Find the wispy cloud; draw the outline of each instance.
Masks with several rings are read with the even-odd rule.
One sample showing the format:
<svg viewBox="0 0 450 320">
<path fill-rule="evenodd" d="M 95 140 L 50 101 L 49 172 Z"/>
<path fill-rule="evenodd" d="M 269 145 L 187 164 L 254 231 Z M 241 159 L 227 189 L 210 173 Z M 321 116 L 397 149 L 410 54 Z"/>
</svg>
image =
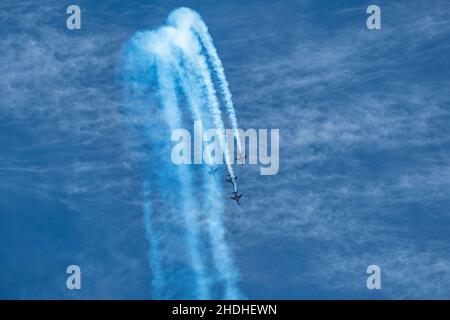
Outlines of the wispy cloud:
<svg viewBox="0 0 450 320">
<path fill-rule="evenodd" d="M 315 38 L 308 36 L 314 26 L 302 22 L 297 45 L 285 53 L 262 54 L 243 66 L 231 68 L 232 79 L 254 90 L 235 90 L 235 103 L 242 122 L 249 127 L 280 127 L 281 137 L 280 174 L 276 177 L 258 179 L 250 169 L 237 171 L 247 183 L 240 188 L 248 188 L 245 214 L 231 217 L 229 223 L 239 231 L 244 243 L 250 248 L 265 237 L 296 243 L 300 249 L 305 242 L 319 243 L 307 252 L 311 260 L 321 257 L 321 272 L 305 271 L 304 276 L 316 279 L 320 288 L 322 272 L 327 273 L 331 278 L 340 272 L 363 272 L 354 278 L 363 290 L 352 288 L 364 296 L 365 286 L 365 269 L 371 259 L 364 246 L 373 243 L 383 243 L 390 247 L 388 253 L 380 249 L 374 256 L 390 275 L 390 297 L 406 297 L 447 296 L 448 292 L 434 276 L 449 264 L 450 256 L 419 247 L 413 240 L 419 230 L 414 229 L 415 219 L 428 219 L 422 215 L 433 215 L 428 221 L 445 220 L 448 194 L 446 151 L 441 147 L 448 144 L 448 131 L 441 120 L 449 117 L 449 78 L 440 76 L 432 77 L 421 72 L 423 68 L 438 69 L 446 66 L 433 58 L 449 50 L 442 41 L 449 31 L 443 24 L 446 4 L 442 2 L 435 6 L 421 1 L 411 5 L 417 9 L 404 13 L 404 3 L 383 4 L 383 29 L 377 34 L 351 24 L 348 28 Z M 423 274 L 412 280 L 401 278 L 401 272 Z M 449 247 L 448 237 L 441 236 L 434 245 Z M 364 17 L 365 8 L 355 8 L 350 13 Z M 409 265 L 406 258 L 417 250 L 417 254 Z M 418 203 L 426 210 L 419 213 L 413 205 Z M 350 275 L 336 286 L 353 281 Z M 409 243 L 407 247 L 400 245 L 402 241 Z M 340 12 L 344 19 L 349 12 Z M 432 295 L 433 285 L 437 291 Z"/>
</svg>

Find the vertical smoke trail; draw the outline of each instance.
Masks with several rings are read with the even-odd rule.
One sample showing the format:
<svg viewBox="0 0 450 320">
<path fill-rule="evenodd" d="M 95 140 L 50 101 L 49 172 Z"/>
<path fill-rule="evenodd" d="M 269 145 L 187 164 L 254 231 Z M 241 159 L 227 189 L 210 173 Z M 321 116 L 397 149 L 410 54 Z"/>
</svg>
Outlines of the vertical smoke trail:
<svg viewBox="0 0 450 320">
<path fill-rule="evenodd" d="M 219 80 L 219 86 L 224 97 L 227 114 L 229 115 L 237 144 L 238 153 L 241 153 L 241 143 L 239 138 L 239 134 L 237 121 L 228 82 L 225 75 L 223 66 L 206 25 L 200 16 L 191 10 L 186 8 L 181 8 L 169 16 L 169 22 L 177 24 L 180 20 L 184 24 L 188 23 L 190 28 L 194 31 L 199 38 L 202 44 L 206 50 L 215 72 Z M 181 19 L 176 15 L 184 16 L 188 16 L 188 22 L 186 22 L 187 18 Z"/>
<path fill-rule="evenodd" d="M 200 300 L 209 298 L 209 290 L 207 286 L 208 282 L 200 252 L 199 235 L 196 226 L 198 224 L 197 209 L 193 200 L 192 187 L 192 176 L 185 166 L 176 166 L 180 180 L 182 193 L 183 212 L 186 222 L 187 229 L 186 236 L 187 243 L 189 247 L 190 258 L 196 277 L 198 291 Z M 171 70 L 167 70 L 168 66 L 165 62 L 160 62 L 157 70 L 161 96 L 163 97 L 162 102 L 165 112 L 167 122 L 171 131 L 181 127 L 180 117 L 181 112 L 178 107 L 177 95 L 174 85 L 174 76 Z"/>
<path fill-rule="evenodd" d="M 220 212 L 223 212 L 223 203 L 214 199 L 217 194 L 221 194 L 217 185 L 218 182 L 210 179 L 207 183 L 207 196 L 209 208 L 206 210 L 208 218 L 207 228 L 212 248 L 213 261 L 219 277 L 223 281 L 225 298 L 232 299 L 240 296 L 237 286 L 237 273 L 230 258 L 230 253 L 225 241 L 223 223 Z M 198 45 L 187 65 L 195 66 L 200 75 L 200 82 L 195 86 L 200 88 L 204 87 L 207 100 L 206 105 L 209 110 L 212 115 L 215 127 L 219 129 L 221 134 L 220 141 L 222 144 L 226 159 L 229 159 L 228 149 L 224 143 L 224 128 L 219 105 L 212 79 L 204 56 L 200 54 Z M 185 30 L 189 30 L 194 22 L 199 19 L 198 15 L 187 9 L 176 10 L 169 18 L 169 22 L 174 22 L 174 25 Z M 227 163 L 228 171 L 233 178 L 234 174 L 231 165 Z M 209 111 L 205 110 L 201 119 L 205 119 Z M 194 69 L 189 72 L 195 74 Z M 189 49 L 188 53 L 193 53 Z M 195 90 L 190 92 L 195 93 Z M 236 186 L 234 182 L 235 191 Z"/>
<path fill-rule="evenodd" d="M 214 200 L 217 195 L 222 193 L 219 190 L 218 182 L 210 177 L 206 167 L 203 167 L 203 174 L 206 184 L 205 192 L 207 192 L 206 198 L 208 202 L 205 209 L 208 219 L 207 227 L 208 231 L 209 239 L 213 248 L 213 262 L 220 278 L 224 283 L 225 299 L 234 299 L 241 296 L 237 287 L 237 283 L 238 279 L 236 271 L 231 260 L 229 259 L 230 255 L 229 248 L 225 245 L 225 234 L 223 228 L 216 227 L 224 224 L 218 212 L 224 211 L 222 202 Z M 188 67 L 184 69 L 178 66 L 177 71 L 185 94 L 187 95 L 190 106 L 196 116 L 201 112 L 201 119 L 207 119 L 209 114 L 209 107 L 204 105 L 202 111 L 198 110 L 201 93 L 199 89 L 202 87 L 202 79 L 196 79 L 191 76 L 196 74 L 196 70 Z M 197 86 L 189 85 L 196 82 Z"/>
<path fill-rule="evenodd" d="M 125 96 L 132 121 L 143 113 L 145 146 L 141 149 L 145 154 L 143 166 L 145 173 L 143 192 L 144 196 L 144 222 L 150 245 L 150 264 L 153 274 L 152 286 L 155 298 L 199 298 L 206 299 L 212 296 L 233 299 L 241 297 L 237 284 L 238 272 L 234 266 L 231 252 L 226 242 L 223 218 L 224 204 L 223 183 L 209 177 L 207 166 L 201 165 L 202 178 L 200 186 L 194 176 L 194 166 L 172 164 L 170 159 L 171 133 L 174 129 L 187 127 L 182 123 L 190 118 L 200 120 L 209 128 L 217 128 L 219 134 L 218 141 L 226 157 L 226 168 L 234 181 L 234 175 L 226 142 L 224 124 L 212 73 L 219 79 L 222 94 L 231 101 L 231 94 L 226 95 L 222 79 L 226 80 L 215 67 L 208 67 L 208 56 L 204 54 L 205 46 L 192 26 L 202 21 L 198 15 L 189 9 L 183 8 L 172 12 L 168 19 L 168 25 L 155 31 L 141 32 L 134 36 L 124 50 L 123 73 L 124 85 L 129 95 Z M 237 187 L 233 180 L 235 192 Z"/>
<path fill-rule="evenodd" d="M 218 56 L 217 51 L 213 43 L 212 39 L 207 30 L 207 28 L 203 21 L 201 19 L 195 25 L 197 31 L 203 44 L 205 47 L 212 63 L 215 72 L 216 72 L 219 79 L 219 85 L 224 98 L 227 112 L 230 118 L 232 127 L 236 138 L 237 145 L 237 149 L 238 153 L 241 153 L 241 142 L 239 136 L 239 132 L 234 108 L 232 100 L 232 96 L 229 87 L 228 81 L 227 81 L 221 61 Z"/>
<path fill-rule="evenodd" d="M 168 19 L 168 23 L 181 30 L 183 34 L 189 34 L 189 37 L 185 36 L 177 38 L 181 47 L 183 48 L 188 55 L 191 63 L 195 64 L 200 72 L 206 91 L 211 113 L 214 115 L 214 123 L 219 135 L 219 142 L 225 155 L 225 159 L 228 171 L 233 183 L 234 191 L 237 191 L 237 187 L 234 172 L 231 163 L 232 155 L 230 155 L 228 146 L 225 137 L 225 131 L 217 95 L 205 57 L 201 53 L 201 45 L 195 42 L 195 37 L 193 36 L 194 26 L 199 24 L 204 25 L 199 15 L 187 8 L 181 8 L 172 12 Z M 238 143 L 238 149 L 240 152 L 240 139 L 237 139 Z M 190 47 L 186 47 L 188 39 L 191 45 Z M 226 80 L 224 74 L 222 78 Z M 238 132 L 236 123 L 236 132 Z M 216 57 L 220 64 L 220 60 Z M 231 102 L 231 94 L 229 98 Z"/>
<path fill-rule="evenodd" d="M 197 61 L 197 66 L 201 73 L 202 79 L 206 89 L 207 94 L 208 104 L 210 107 L 211 114 L 213 115 L 215 127 L 218 129 L 219 139 L 226 161 L 226 165 L 231 178 L 233 183 L 234 191 L 237 191 L 237 187 L 236 182 L 234 179 L 234 172 L 230 161 L 229 160 L 231 157 L 227 144 L 225 140 L 225 130 L 220 110 L 218 101 L 212 80 L 205 60 L 203 56 L 198 56 Z"/>
</svg>

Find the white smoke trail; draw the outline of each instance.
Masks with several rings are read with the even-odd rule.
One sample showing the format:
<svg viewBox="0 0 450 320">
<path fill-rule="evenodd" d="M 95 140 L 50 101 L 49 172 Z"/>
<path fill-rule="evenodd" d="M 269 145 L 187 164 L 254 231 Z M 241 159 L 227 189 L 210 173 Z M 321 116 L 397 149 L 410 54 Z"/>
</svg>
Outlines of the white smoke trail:
<svg viewBox="0 0 450 320">
<path fill-rule="evenodd" d="M 214 70 L 218 76 L 220 89 L 224 97 L 226 109 L 229 116 L 236 140 L 237 146 L 237 150 L 239 154 L 242 152 L 241 143 L 240 139 L 239 134 L 238 126 L 231 94 L 221 61 L 218 56 L 216 49 L 204 23 L 201 19 L 199 22 L 195 25 L 201 40 L 206 49 L 212 63 Z"/>
<path fill-rule="evenodd" d="M 201 73 L 203 82 L 204 82 L 207 93 L 208 104 L 210 107 L 211 114 L 213 115 L 214 121 L 215 126 L 219 135 L 219 141 L 225 157 L 226 161 L 226 165 L 231 178 L 233 183 L 234 191 L 237 191 L 237 187 L 235 179 L 234 171 L 232 167 L 231 162 L 227 159 L 231 158 L 227 144 L 225 140 L 225 130 L 224 125 L 222 119 L 218 101 L 212 80 L 205 60 L 203 56 L 197 56 L 196 62 L 198 69 Z"/>
<path fill-rule="evenodd" d="M 207 91 L 207 98 L 209 102 L 210 110 L 214 117 L 215 125 L 219 135 L 219 142 L 224 153 L 227 169 L 231 178 L 235 193 L 237 190 L 237 186 L 234 173 L 232 166 L 232 156 L 229 152 L 228 144 L 225 138 L 225 130 L 220 109 L 219 103 L 214 85 L 206 59 L 201 52 L 201 44 L 196 40 L 194 26 L 198 25 L 202 25 L 206 28 L 200 16 L 193 11 L 187 8 L 179 8 L 171 13 L 168 19 L 168 23 L 173 25 L 178 30 L 180 30 L 180 35 L 174 38 L 177 44 L 185 53 L 189 58 L 191 63 L 195 64 L 200 72 L 205 87 Z M 240 152 L 241 148 L 236 118 L 234 115 L 233 129 L 237 139 L 238 151 Z M 231 95 L 227 89 L 229 95 L 224 97 L 232 104 L 227 103 L 227 106 L 231 106 L 233 116 L 234 110 L 231 100 Z M 221 71 L 222 75 L 218 74 L 221 83 L 223 84 L 226 80 L 222 67 Z M 215 64 L 221 64 L 216 52 Z M 206 30 L 202 30 L 204 34 Z"/>
<path fill-rule="evenodd" d="M 186 221 L 187 230 L 186 237 L 191 258 L 191 264 L 196 274 L 197 287 L 199 292 L 199 299 L 209 299 L 208 279 L 200 252 L 200 242 L 199 233 L 197 228 L 198 222 L 198 209 L 195 204 L 192 192 L 193 188 L 191 172 L 184 166 L 175 166 L 179 174 L 182 193 L 183 214 Z M 170 54 L 165 56 L 164 60 L 160 60 L 157 67 L 159 90 L 166 121 L 171 131 L 181 127 L 180 116 L 181 112 L 178 106 L 174 75 L 172 71 L 173 58 L 170 53 L 171 48 L 169 43 L 166 54 Z M 158 50 L 162 50 L 160 46 L 168 45 L 161 42 L 161 36 L 163 39 L 171 36 L 174 30 L 166 28 L 159 38 L 155 36 L 151 41 L 151 45 L 159 46 Z"/>
<path fill-rule="evenodd" d="M 181 128 L 183 110 L 181 110 L 179 88 L 183 92 L 189 106 L 188 110 L 194 118 L 214 125 L 218 132 L 218 141 L 224 153 L 227 171 L 231 175 L 235 191 L 237 191 L 231 160 L 225 137 L 225 130 L 212 72 L 219 81 L 219 86 L 227 105 L 227 114 L 232 116 L 233 129 L 237 129 L 236 120 L 227 84 L 221 64 L 216 52 L 208 49 L 209 58 L 217 60 L 212 68 L 208 65 L 208 57 L 204 53 L 204 42 L 192 26 L 197 25 L 201 19 L 196 13 L 186 8 L 174 10 L 169 17 L 167 26 L 151 32 L 141 33 L 133 41 L 134 47 L 127 53 L 133 57 L 130 70 L 146 70 L 154 66 L 156 70 L 157 95 L 160 101 L 163 120 L 171 132 L 175 129 Z M 222 284 L 225 299 L 233 299 L 241 297 L 237 286 L 238 273 L 234 266 L 232 256 L 225 238 L 225 231 L 222 214 L 224 209 L 222 185 L 214 179 L 209 179 L 206 165 L 202 170 L 203 175 L 204 201 L 199 203 L 193 176 L 192 167 L 163 163 L 160 168 L 163 172 L 159 173 L 152 186 L 154 191 L 156 187 L 169 194 L 168 200 L 175 199 L 174 203 L 164 204 L 168 207 L 179 205 L 186 229 L 185 237 L 189 255 L 189 264 L 193 270 L 197 291 L 196 298 L 209 299 L 213 290 L 212 283 Z M 158 228 L 152 225 L 152 219 L 157 219 L 158 207 L 151 203 L 149 185 L 144 182 L 144 218 L 147 235 L 151 243 L 153 278 L 153 290 L 161 293 L 156 297 L 166 297 L 161 292 L 170 289 L 172 278 L 176 276 L 175 272 L 165 270 L 164 260 L 171 252 L 164 252 L 165 248 L 159 245 L 165 241 Z M 149 139 L 156 135 L 156 142 L 149 141 L 155 149 L 162 148 L 160 134 L 165 128 L 155 123 L 155 127 L 149 129 Z M 207 244 L 210 248 L 215 273 L 209 272 L 205 258 Z M 171 185 L 167 187 L 164 181 L 164 171 L 171 174 Z M 138 87 L 145 84 L 146 78 L 138 77 Z M 201 237 L 202 229 L 208 236 L 207 242 Z M 201 216 L 206 217 L 206 224 L 200 223 Z M 180 198 L 175 200 L 176 194 L 180 194 Z M 173 182 L 178 187 L 173 190 Z M 132 91 L 135 84 L 131 83 Z M 207 30 L 202 30 L 207 36 Z M 152 168 L 147 169 L 152 173 Z"/>
<path fill-rule="evenodd" d="M 168 126 L 170 131 L 180 128 L 181 124 L 180 117 L 181 111 L 178 105 L 178 101 L 173 70 L 173 62 L 178 59 L 172 52 L 171 44 L 166 42 L 165 39 L 173 37 L 175 30 L 172 28 L 162 28 L 160 32 L 152 33 L 145 40 L 146 49 L 152 52 L 152 56 L 157 67 L 156 70 L 159 95 L 165 122 Z M 182 191 L 180 195 L 182 208 L 182 213 L 184 217 L 187 232 L 185 234 L 190 256 L 191 264 L 195 274 L 197 291 L 198 291 L 197 297 L 204 299 L 209 299 L 209 281 L 201 255 L 201 243 L 198 230 L 198 211 L 192 192 L 193 189 L 191 172 L 185 166 L 176 166 L 172 164 L 172 169 L 177 171 L 178 181 Z M 160 259 L 157 255 L 155 259 Z M 150 209 L 144 208 L 148 211 Z M 158 255 L 158 252 L 154 252 Z"/>
<path fill-rule="evenodd" d="M 237 285 L 238 278 L 237 273 L 230 258 L 231 254 L 225 240 L 225 231 L 223 227 L 223 222 L 219 213 L 223 211 L 223 207 L 222 202 L 216 200 L 217 196 L 221 194 L 218 182 L 210 177 L 206 166 L 203 170 L 203 175 L 207 185 L 205 189 L 207 193 L 205 198 L 209 200 L 205 209 L 207 218 L 207 224 L 209 240 L 211 242 L 214 266 L 220 278 L 224 283 L 225 299 L 235 299 L 241 297 Z M 201 92 L 200 92 L 203 85 L 202 79 L 196 79 L 195 74 L 197 70 L 188 67 L 188 63 L 185 69 L 177 67 L 177 73 L 192 110 L 197 117 L 201 111 L 200 119 L 206 120 L 209 115 L 209 108 L 203 103 L 203 108 L 199 111 Z M 209 157 L 211 155 L 205 154 Z"/>
<path fill-rule="evenodd" d="M 223 66 L 206 25 L 201 17 L 193 11 L 187 8 L 180 8 L 172 13 L 168 21 L 182 26 L 191 28 L 196 34 L 200 38 L 201 42 L 206 50 L 212 64 L 214 71 L 218 78 L 221 91 L 225 101 L 226 110 L 230 120 L 236 139 L 238 153 L 241 153 L 241 142 L 240 142 L 238 126 L 231 93 L 229 89 L 229 85 L 225 75 Z"/>
</svg>

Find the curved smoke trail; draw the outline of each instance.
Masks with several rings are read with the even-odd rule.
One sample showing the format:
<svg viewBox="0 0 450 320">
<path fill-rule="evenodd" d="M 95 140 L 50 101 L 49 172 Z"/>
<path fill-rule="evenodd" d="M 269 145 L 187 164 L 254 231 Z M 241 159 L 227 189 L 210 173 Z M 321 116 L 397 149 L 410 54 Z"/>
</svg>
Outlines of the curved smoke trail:
<svg viewBox="0 0 450 320">
<path fill-rule="evenodd" d="M 232 127 L 236 138 L 238 154 L 242 152 L 241 146 L 241 142 L 239 136 L 237 121 L 232 100 L 232 96 L 230 91 L 228 82 L 225 76 L 224 69 L 221 61 L 217 53 L 217 51 L 213 43 L 212 39 L 204 22 L 200 19 L 201 20 L 196 20 L 193 26 L 194 29 L 198 34 L 202 43 L 206 49 L 212 63 L 214 70 L 216 73 L 219 80 L 219 86 L 224 97 L 227 112 L 230 118 Z"/>
<path fill-rule="evenodd" d="M 169 16 L 167 25 L 156 30 L 137 33 L 125 47 L 121 67 L 121 75 L 125 90 L 126 108 L 141 143 L 134 150 L 140 154 L 145 175 L 143 185 L 143 204 L 145 228 L 150 245 L 150 265 L 153 273 L 152 290 L 154 297 L 159 299 L 174 298 L 218 298 L 235 299 L 241 297 L 237 284 L 239 276 L 233 262 L 231 251 L 226 241 L 223 218 L 225 194 L 223 183 L 208 175 L 208 166 L 174 165 L 171 160 L 171 133 L 174 129 L 186 127 L 195 121 L 200 121 L 209 128 L 218 129 L 219 143 L 226 159 L 226 168 L 232 178 L 235 192 L 237 188 L 229 154 L 218 92 L 224 96 L 226 114 L 230 117 L 234 132 L 238 133 L 237 122 L 222 65 L 204 23 L 198 14 L 188 8 L 181 8 L 173 11 Z M 239 152 L 241 142 L 236 138 Z"/>
</svg>

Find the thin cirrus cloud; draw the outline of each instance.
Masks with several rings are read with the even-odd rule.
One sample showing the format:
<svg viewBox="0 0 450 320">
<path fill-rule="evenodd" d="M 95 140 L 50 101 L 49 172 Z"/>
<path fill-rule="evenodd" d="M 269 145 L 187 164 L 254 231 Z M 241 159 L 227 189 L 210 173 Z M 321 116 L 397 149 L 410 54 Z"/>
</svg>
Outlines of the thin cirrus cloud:
<svg viewBox="0 0 450 320">
<path fill-rule="evenodd" d="M 319 287 L 325 287 L 322 276 L 332 281 L 327 286 L 345 287 L 350 292 L 364 292 L 365 267 L 376 260 L 387 269 L 391 290 L 385 291 L 386 297 L 426 297 L 436 287 L 433 297 L 449 295 L 438 278 L 432 279 L 450 260 L 445 251 L 433 252 L 432 247 L 448 246 L 448 238 L 435 223 L 448 220 L 446 211 L 448 192 L 446 151 L 440 147 L 448 144 L 448 132 L 442 120 L 448 118 L 449 78 L 420 70 L 446 67 L 435 59 L 448 51 L 442 41 L 449 29 L 444 23 L 445 2 L 436 6 L 417 1 L 416 9 L 404 14 L 404 3 L 382 5 L 384 24 L 380 33 L 369 34 L 363 27 L 349 27 L 318 38 L 308 37 L 313 26 L 302 23 L 298 42 L 290 51 L 271 55 L 266 52 L 241 68 L 232 68 L 231 82 L 247 83 L 254 90 L 234 90 L 237 109 L 248 128 L 269 125 L 281 128 L 281 155 L 279 176 L 262 180 L 250 174 L 240 173 L 252 192 L 247 214 L 256 219 L 233 216 L 229 223 L 242 232 L 246 249 L 255 247 L 261 238 L 290 239 L 301 249 L 307 241 L 322 243 L 306 253 L 312 261 L 322 255 L 319 262 L 303 273 Z M 429 233 L 417 228 L 417 220 L 426 219 L 428 230 L 435 230 L 441 235 L 431 242 L 425 235 Z M 419 275 L 414 280 L 403 278 L 409 272 Z M 360 277 L 352 278 L 353 272 L 363 272 Z M 413 256 L 417 254 L 409 264 L 407 256 Z M 400 257 L 406 258 L 398 268 Z M 375 249 L 370 260 L 370 248 Z M 381 249 L 391 243 L 389 250 Z M 355 270 L 355 261 L 361 264 Z M 424 250 L 423 243 L 431 246 Z"/>
</svg>

